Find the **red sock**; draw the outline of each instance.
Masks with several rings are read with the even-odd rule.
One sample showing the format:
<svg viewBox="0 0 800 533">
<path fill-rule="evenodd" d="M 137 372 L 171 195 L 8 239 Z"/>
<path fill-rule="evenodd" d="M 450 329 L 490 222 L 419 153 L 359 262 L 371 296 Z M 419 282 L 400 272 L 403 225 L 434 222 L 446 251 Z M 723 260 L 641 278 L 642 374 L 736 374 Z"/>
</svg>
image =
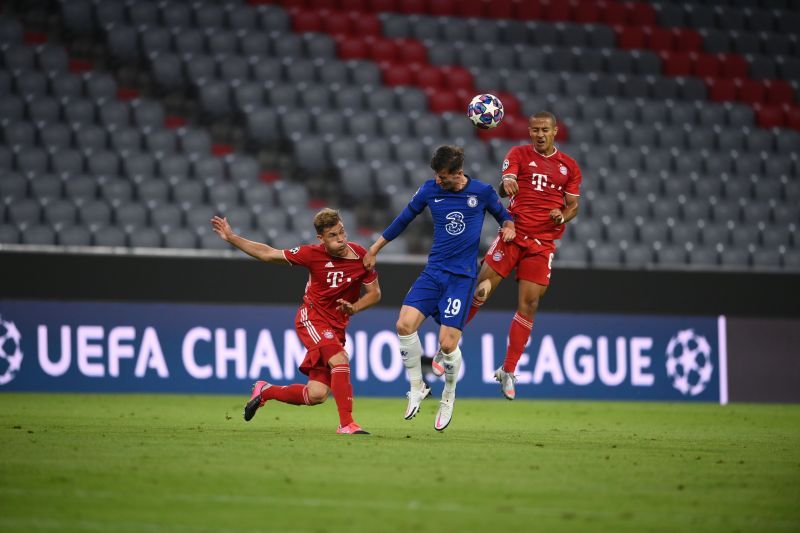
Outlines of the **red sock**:
<svg viewBox="0 0 800 533">
<path fill-rule="evenodd" d="M 509 343 L 503 366 L 505 371 L 512 373 L 515 371 L 518 362 L 531 333 L 533 325 L 533 317 L 527 317 L 517 312 L 513 318 L 509 330 Z"/>
<path fill-rule="evenodd" d="M 470 309 L 466 320 L 466 324 L 470 324 L 469 323 L 478 311 L 483 304 L 484 303 L 473 297 Z"/>
<path fill-rule="evenodd" d="M 301 384 L 293 384 L 286 386 L 279 386 L 273 385 L 261 391 L 261 398 L 264 400 L 277 400 L 284 403 L 296 405 L 309 405 L 307 390 L 306 386 Z"/>
<path fill-rule="evenodd" d="M 340 417 L 340 424 L 343 428 L 353 422 L 352 411 L 353 404 L 352 393 L 352 386 L 350 380 L 350 369 L 348 364 L 341 364 L 332 366 L 331 373 L 331 387 Z"/>
</svg>

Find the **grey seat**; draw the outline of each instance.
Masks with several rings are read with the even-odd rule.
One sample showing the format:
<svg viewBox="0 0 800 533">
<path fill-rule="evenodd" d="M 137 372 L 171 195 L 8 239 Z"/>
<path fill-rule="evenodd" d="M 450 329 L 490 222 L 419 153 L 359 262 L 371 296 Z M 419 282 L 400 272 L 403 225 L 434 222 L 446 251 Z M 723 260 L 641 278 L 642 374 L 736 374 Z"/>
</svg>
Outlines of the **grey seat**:
<svg viewBox="0 0 800 533">
<path fill-rule="evenodd" d="M 122 156 L 124 157 L 131 153 L 139 152 L 142 147 L 142 141 L 140 133 L 137 129 L 132 127 L 123 126 L 114 128 L 110 130 L 110 141 L 111 147 Z"/>
<path fill-rule="evenodd" d="M 77 147 L 85 151 L 95 152 L 105 150 L 108 146 L 108 135 L 106 129 L 99 126 L 93 125 L 83 125 L 75 128 L 75 138 Z"/>
<path fill-rule="evenodd" d="M 251 156 L 237 154 L 236 156 L 226 158 L 225 163 L 227 167 L 227 173 L 232 181 L 239 182 L 243 180 L 254 183 L 257 182 L 260 176 L 260 166 L 257 160 Z"/>
<path fill-rule="evenodd" d="M 154 248 L 161 247 L 162 241 L 161 232 L 153 228 L 143 228 L 132 231 L 128 236 L 128 242 L 131 247 L 141 247 Z"/>
<path fill-rule="evenodd" d="M 40 148 L 32 148 L 24 148 L 18 152 L 16 160 L 17 169 L 20 173 L 37 175 L 46 173 L 48 168 L 48 157 L 46 151 Z"/>
<path fill-rule="evenodd" d="M 152 100 L 138 99 L 132 103 L 132 113 L 135 124 L 141 128 L 147 127 L 155 129 L 161 129 L 164 125 L 164 119 L 165 115 L 164 110 L 161 104 Z"/>
<path fill-rule="evenodd" d="M 182 211 L 177 205 L 171 204 L 164 204 L 153 207 L 150 212 L 150 216 L 151 226 L 162 229 L 166 228 L 175 229 L 182 226 Z"/>
<path fill-rule="evenodd" d="M 23 118 L 25 107 L 23 100 L 21 98 L 14 96 L 3 96 L 0 100 L 0 119 L 5 120 L 22 120 Z"/>
<path fill-rule="evenodd" d="M 179 132 L 181 149 L 185 154 L 192 155 L 205 155 L 210 153 L 212 144 L 210 136 L 208 132 L 195 128 L 187 128 Z"/>
<path fill-rule="evenodd" d="M 94 234 L 94 244 L 98 246 L 119 247 L 126 246 L 127 240 L 126 234 L 122 229 L 112 226 L 107 227 L 100 227 Z"/>
<path fill-rule="evenodd" d="M 64 183 L 64 190 L 65 198 L 75 200 L 82 200 L 86 201 L 95 199 L 97 194 L 97 180 L 89 176 L 77 175 L 75 176 L 69 176 Z"/>
<path fill-rule="evenodd" d="M 187 229 L 179 229 L 171 231 L 165 233 L 164 238 L 164 246 L 168 248 L 189 249 L 194 249 L 197 245 L 197 238 L 194 232 Z"/>
<path fill-rule="evenodd" d="M 342 160 L 353 161 L 358 158 L 358 145 L 356 141 L 349 137 L 344 137 L 335 140 L 328 145 L 328 152 L 330 161 L 335 162 Z"/>
<path fill-rule="evenodd" d="M 279 137 L 279 122 L 278 115 L 274 109 L 262 108 L 247 114 L 246 119 L 246 128 L 247 134 L 250 140 L 256 143 L 263 144 L 268 144 L 277 141 Z"/>
<path fill-rule="evenodd" d="M 28 226 L 38 224 L 41 220 L 41 214 L 42 210 L 39 202 L 33 199 L 21 199 L 11 202 L 7 207 L 7 215 L 8 221 L 18 225 L 26 225 Z"/>
<path fill-rule="evenodd" d="M 136 195 L 141 202 L 147 205 L 155 205 L 164 203 L 168 201 L 169 193 L 169 186 L 167 181 L 159 179 L 145 179 L 136 185 Z"/>
<path fill-rule="evenodd" d="M 131 182 L 127 180 L 118 178 L 111 178 L 101 181 L 99 189 L 101 198 L 112 204 L 131 201 L 133 195 L 133 187 Z"/>
<path fill-rule="evenodd" d="M 64 226 L 58 231 L 57 238 L 58 245 L 67 246 L 87 246 L 91 245 L 91 233 L 88 228 L 81 226 Z"/>
<path fill-rule="evenodd" d="M 633 268 L 640 268 L 649 265 L 653 262 L 653 253 L 652 246 L 648 244 L 632 244 L 623 249 L 623 263 L 627 266 Z"/>
<path fill-rule="evenodd" d="M 721 251 L 720 256 L 721 264 L 726 267 L 737 268 L 747 268 L 750 264 L 750 255 L 747 249 L 734 247 L 730 247 Z"/>
<path fill-rule="evenodd" d="M 244 232 L 249 232 L 252 226 L 253 218 L 251 211 L 247 208 L 234 205 L 229 205 L 221 203 L 216 206 L 219 213 L 226 217 L 236 233 Z"/>
<path fill-rule="evenodd" d="M 311 113 L 303 109 L 291 109 L 285 112 L 280 118 L 281 132 L 284 137 L 289 138 L 306 135 L 312 131 L 312 117 Z"/>
<path fill-rule="evenodd" d="M 620 248 L 617 244 L 605 243 L 601 243 L 590 249 L 591 264 L 600 267 L 615 267 L 620 265 L 622 257 Z"/>
<path fill-rule="evenodd" d="M 365 161 L 370 161 L 377 160 L 382 161 L 391 160 L 392 156 L 392 150 L 390 142 L 388 140 L 381 138 L 366 139 L 365 142 L 361 143 L 361 158 Z"/>
<path fill-rule="evenodd" d="M 150 71 L 156 84 L 164 89 L 173 90 L 183 86 L 185 82 L 182 67 L 182 62 L 180 58 L 177 54 L 166 53 L 150 54 Z"/>
<path fill-rule="evenodd" d="M 659 264 L 665 266 L 682 266 L 686 264 L 687 260 L 687 253 L 685 247 L 681 245 L 668 245 L 664 246 L 661 246 L 656 249 L 656 255 Z"/>
<path fill-rule="evenodd" d="M 59 103 L 55 98 L 49 97 L 35 97 L 27 101 L 27 113 L 31 120 L 35 122 L 55 122 L 60 120 L 61 107 Z"/>
<path fill-rule="evenodd" d="M 78 75 L 67 72 L 54 72 L 49 77 L 50 89 L 50 93 L 57 98 L 62 98 L 66 97 L 73 98 L 80 98 L 83 91 L 83 81 Z"/>
<path fill-rule="evenodd" d="M 266 57 L 259 51 L 257 55 L 252 57 L 251 66 L 252 79 L 260 83 L 270 83 L 268 82 L 278 83 L 286 81 L 283 74 L 283 67 L 280 59 L 272 57 Z M 254 48 L 261 45 L 256 43 L 250 43 L 246 46 Z"/>
<path fill-rule="evenodd" d="M 82 78 L 84 87 L 84 91 L 88 99 L 96 101 L 104 100 L 108 101 L 116 99 L 118 87 L 114 78 L 109 74 L 92 71 L 84 74 Z"/>
<path fill-rule="evenodd" d="M 37 71 L 20 71 L 15 77 L 16 92 L 20 95 L 27 98 L 30 97 L 38 98 L 45 97 L 48 91 L 47 82 L 47 78 L 44 73 Z"/>
<path fill-rule="evenodd" d="M 32 147 L 35 143 L 36 130 L 31 122 L 10 122 L 3 127 L 3 139 L 6 144 L 10 146 L 17 146 L 22 148 L 27 147 Z"/>
<path fill-rule="evenodd" d="M 79 206 L 79 212 L 80 218 L 83 223 L 91 228 L 97 228 L 109 225 L 111 222 L 112 211 L 108 203 L 100 200 L 88 201 Z"/>
<path fill-rule="evenodd" d="M 195 160 L 192 165 L 193 169 L 193 173 L 196 179 L 202 181 L 209 179 L 217 181 L 221 180 L 224 176 L 224 167 L 221 160 L 213 156 L 205 156 Z"/>
<path fill-rule="evenodd" d="M 128 202 L 122 204 L 115 208 L 114 213 L 114 218 L 117 225 L 128 230 L 145 227 L 147 223 L 148 212 L 144 204 Z"/>
<path fill-rule="evenodd" d="M 62 193 L 62 183 L 60 179 L 54 175 L 39 175 L 32 179 L 30 183 L 30 190 L 34 198 L 41 200 L 46 198 L 49 199 L 56 199 L 61 197 Z"/>
<path fill-rule="evenodd" d="M 391 111 L 397 108 L 397 99 L 396 94 L 392 88 L 386 87 L 380 87 L 366 93 L 365 98 L 367 107 L 372 110 L 382 110 Z M 357 113 L 355 117 L 360 116 Z"/>
<path fill-rule="evenodd" d="M 398 110 L 405 112 L 428 109 L 428 100 L 426 94 L 419 88 L 407 86 L 394 87 L 394 90 L 396 97 Z"/>
<path fill-rule="evenodd" d="M 98 115 L 101 123 L 106 126 L 127 126 L 130 122 L 129 109 L 127 105 L 120 101 L 108 101 L 98 104 Z"/>
<path fill-rule="evenodd" d="M 226 55 L 235 53 L 238 44 L 238 40 L 235 33 L 231 31 L 222 30 L 218 28 L 214 28 L 211 32 L 207 34 L 206 41 L 206 45 L 209 51 L 213 54 L 221 54 Z"/>
<path fill-rule="evenodd" d="M 55 227 L 66 227 L 74 225 L 77 219 L 77 209 L 72 201 L 57 199 L 43 204 L 43 218 L 45 222 Z"/>
<path fill-rule="evenodd" d="M 52 245 L 56 244 L 56 235 L 53 229 L 48 226 L 40 225 L 31 225 L 22 232 L 21 239 L 23 244 L 40 245 Z"/>
<path fill-rule="evenodd" d="M 96 176 L 115 176 L 119 174 L 120 170 L 120 164 L 118 156 L 113 151 L 101 151 L 93 154 L 87 158 L 87 165 L 89 173 Z"/>
<path fill-rule="evenodd" d="M 177 149 L 177 138 L 175 134 L 172 130 L 164 129 L 155 129 L 144 134 L 143 136 L 146 149 L 151 154 L 157 158 L 162 157 L 167 154 L 173 154 Z"/>
<path fill-rule="evenodd" d="M 158 163 L 158 174 L 164 178 L 172 178 L 183 179 L 188 178 L 190 171 L 190 162 L 186 156 L 179 154 L 170 154 L 163 157 Z"/>
<path fill-rule="evenodd" d="M 20 231 L 14 225 L 8 224 L 4 224 L 0 223 L 0 243 L 7 244 L 18 244 L 20 241 Z"/>
<path fill-rule="evenodd" d="M 66 124 L 60 123 L 44 123 L 40 125 L 38 133 L 41 145 L 45 147 L 49 150 L 61 150 L 69 148 L 72 143 L 72 131 Z"/>
<path fill-rule="evenodd" d="M 92 100 L 81 98 L 66 97 L 62 99 L 62 107 L 65 120 L 74 128 L 79 128 L 78 132 L 87 128 L 95 128 L 96 112 L 95 106 Z"/>
<path fill-rule="evenodd" d="M 258 213 L 255 218 L 256 226 L 257 227 L 266 232 L 273 229 L 282 232 L 287 230 L 289 226 L 286 212 L 282 208 L 273 209 L 265 209 Z"/>
<path fill-rule="evenodd" d="M 719 263 L 720 259 L 717 245 L 696 245 L 691 247 L 691 249 L 688 254 L 689 263 L 694 266 L 703 267 L 716 267 Z"/>
<path fill-rule="evenodd" d="M 200 96 L 200 102 L 203 110 L 210 118 L 221 118 L 227 116 L 232 110 L 229 85 L 227 81 L 211 81 L 200 86 L 199 90 Z"/>
<path fill-rule="evenodd" d="M 265 209 L 271 209 L 274 205 L 274 192 L 271 186 L 262 182 L 249 182 L 243 185 L 240 181 L 240 195 L 246 204 L 252 206 L 259 206 Z"/>
<path fill-rule="evenodd" d="M 193 206 L 184 206 L 183 209 L 187 228 L 194 230 L 201 228 L 206 228 L 210 227 L 210 221 L 217 213 L 216 209 L 208 205 L 197 205 Z"/>
<path fill-rule="evenodd" d="M 113 24 L 106 26 L 106 43 L 113 58 L 123 62 L 135 62 L 138 58 L 137 32 L 133 27 L 120 24 Z"/>
<path fill-rule="evenodd" d="M 344 192 L 356 198 L 368 198 L 374 194 L 374 187 L 371 168 L 368 163 L 356 163 L 354 164 L 347 164 L 341 171 L 339 176 Z"/>
<path fill-rule="evenodd" d="M 239 190 L 235 183 L 229 182 L 221 182 L 208 186 L 208 194 L 209 200 L 212 205 L 217 205 L 223 203 L 232 206 L 239 204 Z"/>
</svg>

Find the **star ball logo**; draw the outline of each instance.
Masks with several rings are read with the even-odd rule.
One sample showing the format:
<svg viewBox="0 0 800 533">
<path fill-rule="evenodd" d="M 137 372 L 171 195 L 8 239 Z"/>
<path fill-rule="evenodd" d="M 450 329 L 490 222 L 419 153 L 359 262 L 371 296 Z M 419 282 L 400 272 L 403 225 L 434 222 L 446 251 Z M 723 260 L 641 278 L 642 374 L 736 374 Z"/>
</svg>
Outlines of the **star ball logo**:
<svg viewBox="0 0 800 533">
<path fill-rule="evenodd" d="M 23 354 L 21 350 L 21 334 L 14 323 L 5 320 L 0 315 L 0 385 L 4 385 L 12 381 L 20 369 L 23 358 Z"/>
<path fill-rule="evenodd" d="M 670 339 L 666 349 L 666 369 L 668 377 L 672 380 L 672 385 L 684 396 L 688 395 L 695 396 L 704 391 L 712 376 L 714 368 L 711 359 L 711 346 L 705 337 L 695 333 L 692 328 L 680 331 Z"/>
</svg>

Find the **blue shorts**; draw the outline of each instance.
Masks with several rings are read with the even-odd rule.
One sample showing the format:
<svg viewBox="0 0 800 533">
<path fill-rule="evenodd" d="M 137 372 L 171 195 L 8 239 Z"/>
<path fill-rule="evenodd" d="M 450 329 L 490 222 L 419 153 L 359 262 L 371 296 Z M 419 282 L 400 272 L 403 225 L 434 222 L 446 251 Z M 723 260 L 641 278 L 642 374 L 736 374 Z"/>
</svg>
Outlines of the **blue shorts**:
<svg viewBox="0 0 800 533">
<path fill-rule="evenodd" d="M 403 304 L 416 308 L 426 317 L 431 316 L 438 324 L 452 327 L 462 330 L 470 307 L 476 282 L 475 278 L 467 276 L 459 275 L 436 269 L 426 268 L 417 279 L 405 297 Z"/>
</svg>

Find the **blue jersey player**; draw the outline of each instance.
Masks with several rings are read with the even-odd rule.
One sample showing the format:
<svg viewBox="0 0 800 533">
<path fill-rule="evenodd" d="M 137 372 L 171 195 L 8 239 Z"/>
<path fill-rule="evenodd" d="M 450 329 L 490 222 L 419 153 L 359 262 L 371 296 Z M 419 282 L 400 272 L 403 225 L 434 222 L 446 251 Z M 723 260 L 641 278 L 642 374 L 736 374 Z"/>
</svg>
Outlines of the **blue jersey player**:
<svg viewBox="0 0 800 533">
<path fill-rule="evenodd" d="M 409 420 L 417 414 L 422 401 L 431 392 L 422 379 L 421 359 L 422 347 L 417 331 L 427 316 L 432 316 L 440 325 L 439 342 L 445 377 L 445 387 L 433 427 L 440 432 L 447 427 L 452 417 L 457 379 L 461 364 L 461 353 L 458 346 L 474 289 L 477 272 L 477 257 L 481 232 L 486 210 L 502 225 L 501 236 L 505 242 L 513 241 L 515 235 L 514 224 L 511 216 L 502 205 L 497 194 L 490 185 L 469 178 L 463 173 L 464 149 L 454 146 L 441 146 L 435 151 L 430 165 L 436 174 L 435 179 L 427 181 L 415 194 L 407 206 L 370 248 L 363 261 L 368 269 L 374 267 L 376 256 L 385 245 L 403 232 L 409 223 L 428 206 L 434 222 L 434 238 L 427 265 L 409 291 L 403 303 L 397 323 L 397 329 L 402 359 L 407 370 L 410 383 L 405 419 Z"/>
</svg>

